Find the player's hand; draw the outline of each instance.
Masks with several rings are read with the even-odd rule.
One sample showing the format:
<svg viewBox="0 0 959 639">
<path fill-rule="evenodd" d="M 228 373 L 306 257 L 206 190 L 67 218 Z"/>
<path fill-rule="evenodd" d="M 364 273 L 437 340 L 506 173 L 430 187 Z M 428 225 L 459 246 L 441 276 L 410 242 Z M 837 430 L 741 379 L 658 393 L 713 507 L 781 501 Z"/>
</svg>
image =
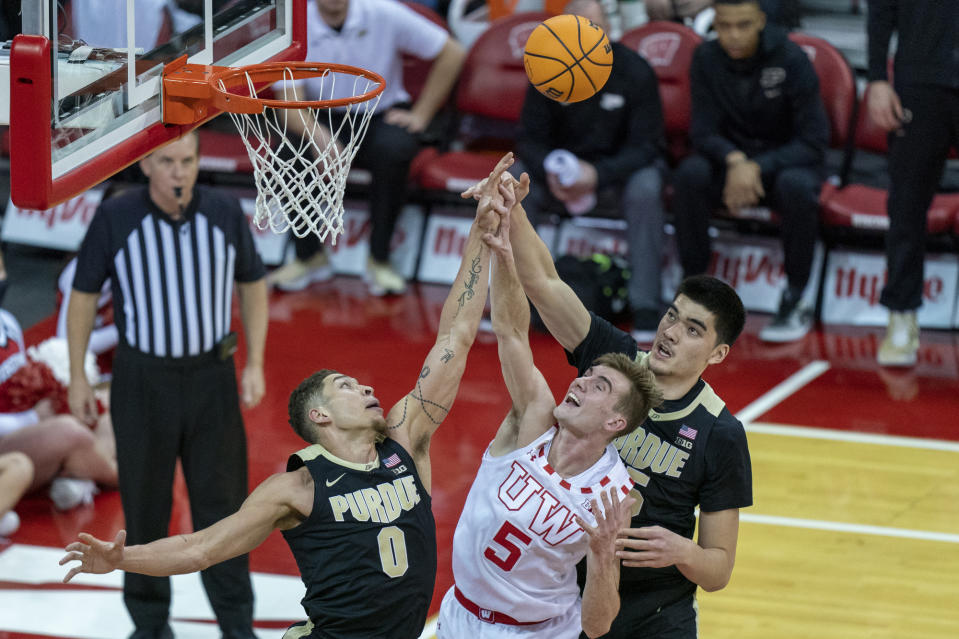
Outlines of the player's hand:
<svg viewBox="0 0 959 639">
<path fill-rule="evenodd" d="M 618 550 L 616 554 L 622 561 L 622 565 L 628 567 L 662 568 L 678 564 L 686 563 L 691 547 L 695 542 L 660 526 L 652 526 L 639 528 L 627 528 L 622 531 L 622 536 L 615 541 Z"/>
<path fill-rule="evenodd" d="M 591 511 L 597 523 L 596 526 L 591 526 L 578 516 L 575 517 L 577 524 L 584 529 L 589 538 L 589 551 L 596 557 L 613 557 L 617 547 L 616 541 L 624 527 L 628 524 L 631 514 L 631 508 L 636 500 L 631 496 L 627 495 L 623 501 L 619 500 L 618 489 L 611 488 L 601 493 L 603 507 L 599 508 L 596 499 L 591 500 Z"/>
<path fill-rule="evenodd" d="M 505 172 L 514 162 L 513 152 L 507 152 L 498 162 L 488 177 L 472 188 L 480 188 L 472 197 L 478 197 L 479 203 L 477 207 L 476 223 L 478 227 L 487 232 L 495 232 L 499 225 L 499 220 L 504 211 L 508 213 L 509 209 L 504 206 L 504 196 L 499 190 L 504 179 L 513 179 Z"/>
<path fill-rule="evenodd" d="M 255 407 L 262 399 L 265 393 L 265 379 L 262 366 L 248 365 L 244 368 L 241 378 L 241 400 L 244 407 L 249 408 Z"/>
<path fill-rule="evenodd" d="M 900 127 L 905 120 L 905 114 L 898 95 L 890 83 L 886 81 L 875 81 L 870 83 L 869 87 L 867 105 L 869 116 L 878 126 L 887 131 L 891 131 Z"/>
<path fill-rule="evenodd" d="M 725 186 L 723 192 L 723 203 L 733 214 L 742 208 L 755 205 L 764 195 L 761 177 L 761 169 L 755 161 L 745 160 L 730 165 L 727 170 Z"/>
<path fill-rule="evenodd" d="M 98 415 L 97 406 L 92 387 L 84 375 L 76 375 L 71 377 L 70 383 L 68 387 L 68 403 L 71 413 L 83 423 L 90 425 L 96 422 Z"/>
<path fill-rule="evenodd" d="M 429 123 L 429 119 L 419 114 L 414 110 L 391 108 L 385 113 L 384 120 L 386 123 L 406 129 L 409 133 L 419 133 L 425 130 Z"/>
<path fill-rule="evenodd" d="M 87 533 L 79 533 L 79 540 L 68 545 L 65 549 L 67 553 L 58 563 L 62 566 L 77 559 L 81 562 L 79 566 L 75 566 L 64 576 L 63 583 L 67 583 L 75 576 L 80 573 L 103 574 L 108 573 L 116 569 L 123 560 L 124 546 L 126 534 L 125 530 L 120 530 L 112 542 L 106 542 L 98 539 Z"/>
<path fill-rule="evenodd" d="M 515 180 L 506 178 L 507 174 L 503 174 L 500 181 L 499 190 L 503 200 L 502 206 L 497 212 L 499 216 L 498 228 L 492 232 L 484 233 L 483 240 L 497 256 L 499 259 L 512 260 L 512 251 L 509 234 L 510 224 L 510 211 L 516 200 L 514 185 Z"/>
</svg>

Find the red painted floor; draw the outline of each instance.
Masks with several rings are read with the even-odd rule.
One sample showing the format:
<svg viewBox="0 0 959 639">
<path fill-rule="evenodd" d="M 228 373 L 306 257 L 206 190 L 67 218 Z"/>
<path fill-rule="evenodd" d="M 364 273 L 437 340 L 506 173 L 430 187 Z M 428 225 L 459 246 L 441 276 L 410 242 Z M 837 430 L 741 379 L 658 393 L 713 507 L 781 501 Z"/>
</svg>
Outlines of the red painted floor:
<svg viewBox="0 0 959 639">
<path fill-rule="evenodd" d="M 745 333 L 723 366 L 707 371 L 706 378 L 736 413 L 810 362 L 826 359 L 831 369 L 764 414 L 756 421 L 959 441 L 956 413 L 959 408 L 959 344 L 955 333 L 924 331 L 920 366 L 905 372 L 883 371 L 874 364 L 881 329 L 823 328 L 796 344 L 772 347 L 762 344 L 755 336 L 766 317 L 750 317 Z M 341 277 L 298 294 L 272 294 L 267 355 L 267 396 L 260 406 L 245 413 L 249 444 L 251 485 L 284 468 L 288 454 L 303 445 L 286 422 L 287 395 L 303 377 L 322 367 L 340 369 L 373 386 L 382 403 L 391 405 L 409 390 L 433 341 L 446 286 L 414 285 L 409 294 L 394 298 L 369 298 L 359 280 Z M 481 332 L 472 351 L 456 404 L 432 444 L 434 512 L 438 527 L 439 567 L 433 612 L 452 581 L 449 553 L 454 527 L 483 450 L 509 406 L 500 375 L 494 337 Z M 57 547 L 72 541 L 81 529 L 108 538 L 123 525 L 118 493 L 108 492 L 97 497 L 94 506 L 58 514 L 44 496 L 30 496 L 17 507 L 24 524 L 13 539 L 14 543 Z M 548 335 L 536 333 L 531 337 L 536 360 L 554 389 L 564 389 L 575 373 Z M 297 575 L 294 561 L 278 532 L 252 554 L 253 571 Z M 180 478 L 170 533 L 190 529 L 184 486 Z M 49 335 L 52 324 L 47 320 L 27 331 L 28 344 Z M 28 636 L 0 631 L 0 639 Z M 13 585 L 0 582 L 0 591 Z"/>
</svg>

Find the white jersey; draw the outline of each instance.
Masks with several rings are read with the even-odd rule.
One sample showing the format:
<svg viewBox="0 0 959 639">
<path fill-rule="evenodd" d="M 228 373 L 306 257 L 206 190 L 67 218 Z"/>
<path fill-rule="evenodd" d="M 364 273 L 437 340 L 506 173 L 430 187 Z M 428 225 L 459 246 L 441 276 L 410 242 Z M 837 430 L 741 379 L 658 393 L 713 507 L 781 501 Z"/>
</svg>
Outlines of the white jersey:
<svg viewBox="0 0 959 639">
<path fill-rule="evenodd" d="M 586 555 L 588 544 L 586 533 L 573 519 L 576 514 L 593 526 L 596 522 L 589 509 L 591 498 L 600 503 L 600 492 L 614 486 L 623 499 L 632 488 L 633 483 L 612 444 L 591 468 L 567 480 L 559 476 L 547 462 L 549 448 L 557 431 L 555 425 L 528 446 L 499 457 L 492 457 L 487 448 L 454 533 L 452 564 L 456 587 L 470 600 L 481 608 L 502 613 L 522 622 L 541 621 L 561 616 L 580 603 L 575 566 Z"/>
</svg>

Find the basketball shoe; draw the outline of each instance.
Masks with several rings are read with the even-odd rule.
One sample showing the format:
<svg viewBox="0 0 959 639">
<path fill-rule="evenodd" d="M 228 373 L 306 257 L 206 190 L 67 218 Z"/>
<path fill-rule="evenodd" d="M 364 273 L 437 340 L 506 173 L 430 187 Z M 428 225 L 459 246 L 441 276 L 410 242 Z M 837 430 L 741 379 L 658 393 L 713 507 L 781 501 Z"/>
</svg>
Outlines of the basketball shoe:
<svg viewBox="0 0 959 639">
<path fill-rule="evenodd" d="M 325 253 L 321 250 L 313 256 L 306 260 L 295 259 L 270 273 L 267 279 L 268 284 L 286 292 L 298 291 L 307 288 L 311 283 L 327 281 L 333 277 L 333 270 Z"/>
<path fill-rule="evenodd" d="M 16 512 L 11 509 L 0 518 L 0 538 L 8 538 L 18 530 L 20 525 L 20 519 Z"/>
<path fill-rule="evenodd" d="M 49 495 L 57 510 L 66 511 L 83 504 L 88 505 L 93 503 L 93 498 L 99 491 L 93 480 L 62 477 L 57 477 L 50 483 Z"/>
<path fill-rule="evenodd" d="M 814 320 L 814 312 L 801 299 L 801 294 L 788 288 L 783 293 L 778 311 L 767 325 L 760 330 L 759 336 L 761 340 L 774 343 L 782 343 L 796 341 L 804 337 L 812 328 Z"/>
<path fill-rule="evenodd" d="M 364 275 L 364 280 L 367 284 L 370 294 L 376 296 L 381 296 L 389 294 L 401 294 L 405 292 L 406 288 L 406 283 L 403 277 L 393 269 L 389 263 L 379 262 L 369 257 L 367 264 L 367 269 Z"/>
<path fill-rule="evenodd" d="M 916 311 L 890 311 L 887 331 L 878 351 L 877 360 L 881 366 L 898 366 L 907 367 L 916 365 L 919 342 L 919 330 Z"/>
</svg>

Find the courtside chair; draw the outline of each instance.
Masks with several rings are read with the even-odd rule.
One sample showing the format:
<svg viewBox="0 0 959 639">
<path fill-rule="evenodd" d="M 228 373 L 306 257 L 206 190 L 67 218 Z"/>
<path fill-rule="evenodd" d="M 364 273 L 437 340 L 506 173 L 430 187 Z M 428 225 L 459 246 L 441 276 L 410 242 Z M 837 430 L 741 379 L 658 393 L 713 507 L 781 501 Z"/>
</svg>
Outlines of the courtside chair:
<svg viewBox="0 0 959 639">
<path fill-rule="evenodd" d="M 461 191 L 487 176 L 503 153 L 514 149 L 524 97 L 529 84 L 523 63 L 523 52 L 528 36 L 537 25 L 550 16 L 542 12 L 524 12 L 498 19 L 478 38 L 468 52 L 456 91 L 456 119 L 449 149 L 426 163 L 419 173 L 419 186 L 442 200 L 457 199 Z"/>
</svg>

